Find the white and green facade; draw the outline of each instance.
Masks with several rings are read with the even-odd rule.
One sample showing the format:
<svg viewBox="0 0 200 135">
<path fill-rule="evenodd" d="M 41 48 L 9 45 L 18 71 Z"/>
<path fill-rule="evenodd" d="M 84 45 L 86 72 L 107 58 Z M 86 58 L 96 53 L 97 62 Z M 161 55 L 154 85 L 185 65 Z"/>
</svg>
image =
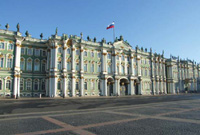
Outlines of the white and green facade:
<svg viewBox="0 0 200 135">
<path fill-rule="evenodd" d="M 3 96 L 10 95 L 13 97 L 36 97 L 40 95 L 50 97 L 58 97 L 101 96 L 113 96 L 136 95 L 142 95 L 173 94 L 186 91 L 184 90 L 196 92 L 200 90 L 200 66 L 193 62 L 186 60 L 176 60 L 171 58 L 169 59 L 164 58 L 164 53 L 160 54 L 153 53 L 152 51 L 149 52 L 145 49 L 136 47 L 134 50 L 128 43 L 124 41 L 122 36 L 113 43 L 107 43 L 103 38 L 101 42 L 96 42 L 96 38 L 93 40 L 88 38 L 88 41 L 83 40 L 81 34 L 81 37 L 63 34 L 63 36 L 53 35 L 47 40 L 32 38 L 28 33 L 26 37 L 22 37 L 22 33 L 18 32 L 0 29 L 0 95 Z"/>
</svg>

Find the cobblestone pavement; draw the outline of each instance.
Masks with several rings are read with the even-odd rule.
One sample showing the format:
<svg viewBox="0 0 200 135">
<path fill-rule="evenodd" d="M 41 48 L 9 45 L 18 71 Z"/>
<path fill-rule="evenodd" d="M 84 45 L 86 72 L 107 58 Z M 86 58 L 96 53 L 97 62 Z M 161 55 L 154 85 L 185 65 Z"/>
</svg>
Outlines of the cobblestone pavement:
<svg viewBox="0 0 200 135">
<path fill-rule="evenodd" d="M 189 95 L 192 96 L 196 96 L 195 98 L 188 100 L 184 99 L 175 101 L 166 101 L 162 102 L 150 103 L 117 106 L 109 107 L 99 107 L 95 108 L 78 110 L 79 109 L 69 110 L 56 110 L 40 112 L 30 112 L 0 115 L 0 134 L 35 135 L 41 134 L 76 135 L 93 135 L 97 134 L 108 135 L 119 135 L 123 134 L 131 135 L 135 134 L 140 135 L 169 135 L 173 134 L 180 135 L 184 134 L 189 135 L 200 135 L 200 95 Z M 156 98 L 160 98 L 159 96 Z"/>
</svg>

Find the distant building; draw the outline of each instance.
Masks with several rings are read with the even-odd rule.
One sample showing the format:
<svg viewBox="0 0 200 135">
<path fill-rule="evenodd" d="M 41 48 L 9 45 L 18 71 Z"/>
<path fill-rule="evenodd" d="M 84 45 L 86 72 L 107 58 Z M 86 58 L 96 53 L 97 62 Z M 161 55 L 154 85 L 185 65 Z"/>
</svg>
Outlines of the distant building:
<svg viewBox="0 0 200 135">
<path fill-rule="evenodd" d="M 172 56 L 168 59 L 164 58 L 164 53 L 160 54 L 153 53 L 151 49 L 149 53 L 146 49 L 136 47 L 134 50 L 126 41 L 124 41 L 122 36 L 113 43 L 106 43 L 105 38 L 100 42 L 96 42 L 96 38 L 92 39 L 88 37 L 88 41 L 82 40 L 82 33 L 80 37 L 71 35 L 69 36 L 64 34 L 58 37 L 57 32 L 47 40 L 32 38 L 30 34 L 26 31 L 26 38 L 18 31 L 0 30 L 0 95 L 3 96 L 10 95 L 14 97 L 18 96 L 23 97 L 34 97 L 42 94 L 42 96 L 55 97 L 63 96 L 67 97 L 90 96 L 110 96 L 133 95 L 141 95 L 174 94 L 187 91 L 190 92 L 195 92 L 200 91 L 200 66 L 193 61 L 189 60 L 181 60 Z"/>
</svg>

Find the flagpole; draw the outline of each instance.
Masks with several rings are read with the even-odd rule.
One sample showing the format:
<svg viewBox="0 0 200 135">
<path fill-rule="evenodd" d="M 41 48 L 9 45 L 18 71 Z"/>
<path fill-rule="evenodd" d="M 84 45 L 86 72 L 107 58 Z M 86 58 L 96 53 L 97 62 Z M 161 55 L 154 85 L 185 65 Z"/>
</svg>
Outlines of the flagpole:
<svg viewBox="0 0 200 135">
<path fill-rule="evenodd" d="M 113 44 L 115 40 L 115 27 L 114 25 L 113 32 Z M 113 20 L 113 22 L 114 22 L 114 21 Z"/>
</svg>

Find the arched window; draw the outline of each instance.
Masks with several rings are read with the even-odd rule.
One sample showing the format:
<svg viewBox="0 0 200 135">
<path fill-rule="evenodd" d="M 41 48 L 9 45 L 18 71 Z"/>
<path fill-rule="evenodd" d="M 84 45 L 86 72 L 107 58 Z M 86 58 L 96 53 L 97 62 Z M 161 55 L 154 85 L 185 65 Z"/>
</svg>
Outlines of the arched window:
<svg viewBox="0 0 200 135">
<path fill-rule="evenodd" d="M 70 54 L 70 48 L 67 49 L 67 54 Z"/>
<path fill-rule="evenodd" d="M 3 84 L 1 79 L 0 82 L 0 90 L 2 90 L 2 84 Z"/>
<path fill-rule="evenodd" d="M 58 48 L 58 53 L 61 53 L 62 51 L 61 47 Z"/>
<path fill-rule="evenodd" d="M 39 81 L 37 80 L 35 80 L 34 85 L 34 90 L 39 90 Z"/>
<path fill-rule="evenodd" d="M 94 52 L 91 52 L 91 57 L 94 57 Z"/>
<path fill-rule="evenodd" d="M 46 71 L 46 64 L 43 60 L 42 66 L 42 70 L 43 72 Z"/>
<path fill-rule="evenodd" d="M 12 81 L 8 80 L 6 82 L 6 89 L 9 89 L 10 91 L 11 86 L 11 82 Z"/>
<path fill-rule="evenodd" d="M 122 57 L 122 61 L 126 60 L 125 59 L 123 54 Z"/>
<path fill-rule="evenodd" d="M 35 59 L 34 66 L 34 71 L 39 71 L 40 63 L 41 62 L 37 59 L 36 61 Z"/>
<path fill-rule="evenodd" d="M 110 59 L 111 59 L 111 55 L 112 54 L 108 53 L 107 58 Z"/>
<path fill-rule="evenodd" d="M 98 64 L 98 72 L 101 72 L 101 64 Z"/>
<path fill-rule="evenodd" d="M 24 58 L 21 58 L 20 61 L 20 69 L 23 70 L 24 70 L 24 65 L 25 63 Z"/>
<path fill-rule="evenodd" d="M 79 51 L 80 50 L 76 49 L 76 55 L 79 55 Z"/>
<path fill-rule="evenodd" d="M 8 50 L 13 50 L 13 44 L 9 43 L 11 44 L 8 44 Z"/>
<path fill-rule="evenodd" d="M 109 64 L 108 67 L 108 73 L 111 73 L 112 71 L 111 67 L 112 68 L 111 66 L 113 65 Z"/>
<path fill-rule="evenodd" d="M 8 58 L 7 61 L 7 68 L 12 68 L 12 58 Z"/>
<path fill-rule="evenodd" d="M 84 82 L 84 89 L 87 90 L 87 82 Z"/>
<path fill-rule="evenodd" d="M 30 71 L 32 70 L 32 60 L 30 59 L 28 59 L 27 64 L 27 70 Z"/>
</svg>

